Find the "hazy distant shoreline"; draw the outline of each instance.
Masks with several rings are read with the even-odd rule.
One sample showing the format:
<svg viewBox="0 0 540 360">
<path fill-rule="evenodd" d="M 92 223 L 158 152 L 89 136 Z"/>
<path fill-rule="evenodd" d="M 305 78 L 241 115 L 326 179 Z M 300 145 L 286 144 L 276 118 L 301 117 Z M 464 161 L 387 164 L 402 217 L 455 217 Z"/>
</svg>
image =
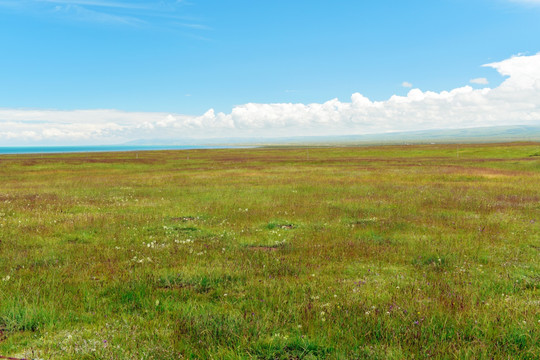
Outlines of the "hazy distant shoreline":
<svg viewBox="0 0 540 360">
<path fill-rule="evenodd" d="M 40 145 L 36 146 L 11 146 L 5 145 L 0 147 L 0 154 L 72 153 L 91 152 L 128 151 L 177 150 L 204 149 L 217 149 L 288 146 L 360 146 L 424 144 L 481 143 L 540 142 L 540 126 L 522 125 L 459 129 L 439 129 L 418 131 L 383 133 L 378 134 L 321 136 L 294 136 L 265 138 L 261 137 L 241 138 L 169 139 L 139 139 L 121 144 L 109 145 L 59 146 Z"/>
</svg>

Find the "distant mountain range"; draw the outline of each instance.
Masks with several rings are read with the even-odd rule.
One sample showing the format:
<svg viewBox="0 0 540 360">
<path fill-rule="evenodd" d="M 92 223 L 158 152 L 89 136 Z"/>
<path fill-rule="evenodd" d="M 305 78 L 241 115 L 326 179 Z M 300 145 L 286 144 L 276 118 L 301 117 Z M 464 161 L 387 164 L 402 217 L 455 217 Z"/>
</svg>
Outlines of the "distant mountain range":
<svg viewBox="0 0 540 360">
<path fill-rule="evenodd" d="M 540 141 L 540 126 L 527 126 L 505 126 L 458 129 L 442 129 L 402 132 L 356 135 L 330 136 L 301 136 L 265 138 L 263 137 L 241 138 L 173 139 L 141 139 L 128 142 L 121 145 L 138 145 L 142 146 L 155 145 L 187 146 L 192 145 L 224 146 L 228 145 L 241 146 L 273 146 L 296 145 L 365 145 L 388 144 L 415 144 L 438 143 L 476 143 L 499 142 L 528 141 Z"/>
</svg>

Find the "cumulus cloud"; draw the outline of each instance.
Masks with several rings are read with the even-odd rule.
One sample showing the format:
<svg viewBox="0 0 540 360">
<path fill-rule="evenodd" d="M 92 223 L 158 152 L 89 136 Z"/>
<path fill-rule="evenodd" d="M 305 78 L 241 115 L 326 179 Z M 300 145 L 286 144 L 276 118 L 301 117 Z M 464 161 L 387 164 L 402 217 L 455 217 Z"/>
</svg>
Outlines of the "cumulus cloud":
<svg viewBox="0 0 540 360">
<path fill-rule="evenodd" d="M 468 85 L 447 91 L 435 92 L 411 89 L 406 96 L 395 95 L 384 101 L 373 101 L 359 93 L 352 94 L 350 101 L 344 102 L 334 98 L 324 103 L 301 104 L 287 103 L 266 104 L 250 103 L 237 106 L 229 113 L 216 112 L 212 109 L 199 116 L 190 116 L 178 114 L 125 112 L 116 110 L 88 110 L 68 111 L 0 109 L 0 144 L 29 142 L 82 143 L 112 143 L 135 139 L 227 137 L 313 135 L 361 134 L 442 128 L 462 128 L 483 126 L 540 124 L 540 53 L 532 56 L 519 55 L 502 61 L 484 65 L 495 69 L 506 78 L 498 87 L 477 89 Z"/>
<path fill-rule="evenodd" d="M 475 78 L 470 80 L 470 83 L 476 84 L 485 85 L 489 84 L 489 81 L 485 78 Z"/>
<path fill-rule="evenodd" d="M 402 87 L 408 88 L 412 88 L 414 86 L 409 82 L 406 81 L 402 83 Z"/>
</svg>

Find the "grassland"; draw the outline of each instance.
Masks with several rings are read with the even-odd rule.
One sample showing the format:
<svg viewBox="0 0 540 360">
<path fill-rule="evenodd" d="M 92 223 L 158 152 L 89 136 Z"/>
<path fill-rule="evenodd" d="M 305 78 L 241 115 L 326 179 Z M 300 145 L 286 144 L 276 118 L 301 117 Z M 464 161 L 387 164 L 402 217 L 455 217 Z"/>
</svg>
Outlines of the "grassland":
<svg viewBox="0 0 540 360">
<path fill-rule="evenodd" d="M 0 355 L 38 359 L 415 359 L 538 359 L 540 355 L 540 144 L 534 143 L 478 145 L 443 145 L 302 149 L 246 149 L 0 156 Z"/>
</svg>

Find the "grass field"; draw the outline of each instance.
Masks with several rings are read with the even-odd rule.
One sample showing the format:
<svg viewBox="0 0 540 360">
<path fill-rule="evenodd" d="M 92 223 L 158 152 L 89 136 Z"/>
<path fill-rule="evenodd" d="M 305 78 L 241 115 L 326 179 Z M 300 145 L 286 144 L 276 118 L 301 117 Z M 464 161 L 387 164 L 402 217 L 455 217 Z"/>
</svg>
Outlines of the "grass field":
<svg viewBox="0 0 540 360">
<path fill-rule="evenodd" d="M 399 146 L 348 148 L 244 149 L 0 156 L 0 355 L 32 359 L 178 359 L 539 359 L 540 355 L 540 143 Z"/>
</svg>

